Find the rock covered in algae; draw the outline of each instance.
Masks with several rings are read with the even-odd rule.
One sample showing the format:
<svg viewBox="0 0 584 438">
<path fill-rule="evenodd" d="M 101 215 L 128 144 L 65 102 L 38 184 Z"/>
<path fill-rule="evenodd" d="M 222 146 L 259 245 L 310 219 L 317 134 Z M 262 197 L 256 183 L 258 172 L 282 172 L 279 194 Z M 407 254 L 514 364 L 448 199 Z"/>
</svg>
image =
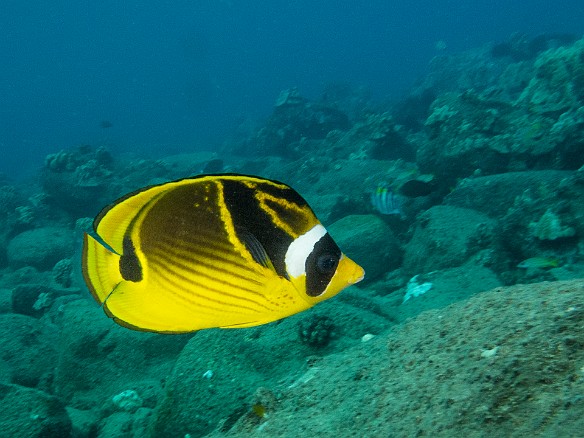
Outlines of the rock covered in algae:
<svg viewBox="0 0 584 438">
<path fill-rule="evenodd" d="M 59 261 L 70 256 L 75 247 L 75 239 L 72 231 L 63 227 L 50 226 L 25 231 L 15 236 L 9 243 L 7 249 L 7 255 L 9 264 L 14 267 L 32 266 L 42 271 L 50 270 Z"/>
<path fill-rule="evenodd" d="M 562 224 L 558 215 L 549 209 L 548 209 L 537 222 L 533 222 L 528 225 L 533 235 L 540 240 L 547 240 L 551 241 L 567 237 L 571 237 L 575 235 L 575 229 L 571 227 Z"/>
</svg>

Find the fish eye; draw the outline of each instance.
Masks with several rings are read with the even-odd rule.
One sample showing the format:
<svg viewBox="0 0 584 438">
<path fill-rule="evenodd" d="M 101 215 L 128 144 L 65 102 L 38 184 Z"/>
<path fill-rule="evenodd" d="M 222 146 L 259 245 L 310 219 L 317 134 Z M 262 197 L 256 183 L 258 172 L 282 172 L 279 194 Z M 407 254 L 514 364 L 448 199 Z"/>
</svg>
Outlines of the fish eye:
<svg viewBox="0 0 584 438">
<path fill-rule="evenodd" d="M 333 273 L 336 269 L 339 259 L 336 255 L 329 253 L 326 253 L 319 255 L 316 262 L 316 266 L 318 270 L 321 274 L 329 274 Z"/>
</svg>

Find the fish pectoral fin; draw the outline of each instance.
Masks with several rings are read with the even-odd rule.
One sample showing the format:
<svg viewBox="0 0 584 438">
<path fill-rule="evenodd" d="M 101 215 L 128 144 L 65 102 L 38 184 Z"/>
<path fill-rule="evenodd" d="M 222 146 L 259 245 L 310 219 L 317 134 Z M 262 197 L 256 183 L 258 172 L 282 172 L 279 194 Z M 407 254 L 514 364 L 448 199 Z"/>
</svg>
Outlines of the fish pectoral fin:
<svg viewBox="0 0 584 438">
<path fill-rule="evenodd" d="M 269 269 L 274 272 L 276 272 L 275 268 L 271 260 L 264 247 L 254 234 L 246 229 L 242 228 L 237 228 L 236 232 L 239 238 L 243 243 L 245 247 L 251 255 L 255 262 Z"/>
</svg>

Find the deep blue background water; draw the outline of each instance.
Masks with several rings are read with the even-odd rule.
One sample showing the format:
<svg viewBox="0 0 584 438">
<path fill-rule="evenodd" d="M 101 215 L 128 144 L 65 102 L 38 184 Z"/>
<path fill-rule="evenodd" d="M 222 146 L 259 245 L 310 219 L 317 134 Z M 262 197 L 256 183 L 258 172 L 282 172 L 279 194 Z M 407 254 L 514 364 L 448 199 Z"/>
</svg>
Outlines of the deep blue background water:
<svg viewBox="0 0 584 438">
<path fill-rule="evenodd" d="M 280 90 L 296 85 L 304 96 L 316 98 L 330 82 L 348 82 L 369 87 L 375 99 L 397 98 L 417 79 L 436 52 L 436 41 L 444 40 L 450 53 L 505 39 L 516 30 L 534 35 L 546 32 L 584 33 L 584 9 L 580 0 L 550 1 L 538 0 L 514 1 L 416 0 L 400 2 L 385 0 L 264 0 L 224 0 L 126 1 L 1 0 L 0 5 L 0 171 L 15 177 L 26 175 L 42 165 L 45 154 L 81 144 L 108 144 L 113 151 L 133 151 L 156 155 L 214 148 L 244 119 L 268 116 Z M 114 125 L 104 130 L 100 125 L 105 119 Z"/>
</svg>

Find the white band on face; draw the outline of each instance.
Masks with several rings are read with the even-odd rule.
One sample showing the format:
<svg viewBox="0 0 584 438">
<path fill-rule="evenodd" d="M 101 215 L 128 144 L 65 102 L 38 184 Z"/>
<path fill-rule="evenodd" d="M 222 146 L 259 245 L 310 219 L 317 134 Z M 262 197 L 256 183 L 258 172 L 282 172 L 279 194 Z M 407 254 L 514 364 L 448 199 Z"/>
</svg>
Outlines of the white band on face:
<svg viewBox="0 0 584 438">
<path fill-rule="evenodd" d="M 318 224 L 304 234 L 295 239 L 289 246 L 285 256 L 285 262 L 287 271 L 290 276 L 296 278 L 305 273 L 305 268 L 306 260 L 312 252 L 315 245 L 327 232 L 323 225 Z"/>
</svg>

